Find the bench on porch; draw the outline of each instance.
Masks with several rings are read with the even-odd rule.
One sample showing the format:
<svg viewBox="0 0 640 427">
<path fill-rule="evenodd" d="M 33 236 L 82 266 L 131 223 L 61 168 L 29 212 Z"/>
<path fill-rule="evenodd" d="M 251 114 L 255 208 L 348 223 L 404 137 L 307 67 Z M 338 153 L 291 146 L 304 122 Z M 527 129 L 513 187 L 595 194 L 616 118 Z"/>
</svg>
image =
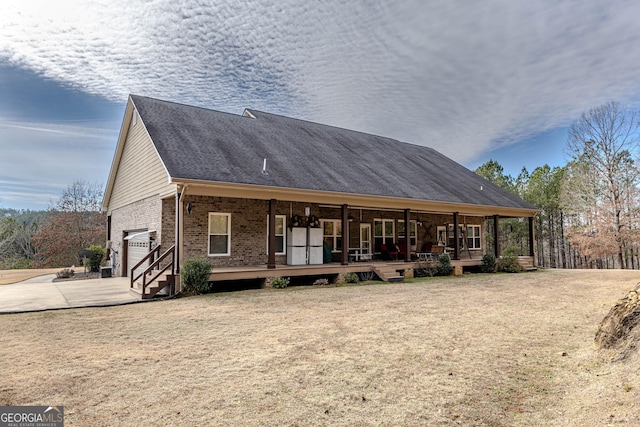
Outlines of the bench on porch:
<svg viewBox="0 0 640 427">
<path fill-rule="evenodd" d="M 348 248 L 349 257 L 349 261 L 351 262 L 368 261 L 372 261 L 373 255 L 368 248 Z"/>
</svg>

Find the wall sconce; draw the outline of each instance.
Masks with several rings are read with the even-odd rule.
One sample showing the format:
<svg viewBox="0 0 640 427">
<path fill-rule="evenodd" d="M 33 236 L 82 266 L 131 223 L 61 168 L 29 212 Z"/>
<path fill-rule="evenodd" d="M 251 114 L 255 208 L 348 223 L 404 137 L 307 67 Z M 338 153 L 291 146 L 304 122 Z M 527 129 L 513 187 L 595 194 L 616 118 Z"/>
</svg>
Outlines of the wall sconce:
<svg viewBox="0 0 640 427">
<path fill-rule="evenodd" d="M 186 211 L 188 215 L 191 215 L 193 209 L 193 205 L 190 203 L 189 202 L 186 206 Z"/>
<path fill-rule="evenodd" d="M 310 207 L 305 207 L 305 216 L 308 217 L 310 216 Z"/>
</svg>

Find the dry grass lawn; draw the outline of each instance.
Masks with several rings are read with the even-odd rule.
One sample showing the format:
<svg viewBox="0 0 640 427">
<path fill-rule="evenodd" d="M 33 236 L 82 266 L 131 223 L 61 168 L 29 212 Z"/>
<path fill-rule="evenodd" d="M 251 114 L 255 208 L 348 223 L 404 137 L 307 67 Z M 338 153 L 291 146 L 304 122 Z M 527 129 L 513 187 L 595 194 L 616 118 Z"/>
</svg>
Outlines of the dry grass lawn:
<svg viewBox="0 0 640 427">
<path fill-rule="evenodd" d="M 54 274 L 60 271 L 62 268 L 55 268 L 53 269 L 27 269 L 5 270 L 0 270 L 0 285 L 10 284 L 19 282 L 43 275 Z"/>
<path fill-rule="evenodd" d="M 108 308 L 93 308 L 0 316 L 0 405 L 64 405 L 66 426 L 157 426 L 225 425 L 252 426 L 388 426 L 467 425 L 483 426 L 546 425 L 561 426 L 640 425 L 640 359 L 637 354 L 622 362 L 611 362 L 611 354 L 595 351 L 593 341 L 598 325 L 614 303 L 639 282 L 640 273 L 632 271 L 542 271 L 536 273 L 435 278 L 415 283 L 342 287 L 254 290 Z"/>
</svg>

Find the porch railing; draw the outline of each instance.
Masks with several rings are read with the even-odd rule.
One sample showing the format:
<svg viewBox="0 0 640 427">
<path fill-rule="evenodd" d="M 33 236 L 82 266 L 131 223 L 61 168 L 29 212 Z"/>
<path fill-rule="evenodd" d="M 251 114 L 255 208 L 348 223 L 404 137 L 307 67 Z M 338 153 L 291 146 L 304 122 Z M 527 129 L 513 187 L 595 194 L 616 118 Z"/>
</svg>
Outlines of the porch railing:
<svg viewBox="0 0 640 427">
<path fill-rule="evenodd" d="M 175 244 L 161 255 L 160 256 L 160 246 L 157 246 L 135 265 L 131 270 L 131 277 L 130 288 L 133 288 L 138 279 L 142 278 L 142 295 L 144 295 L 147 287 L 153 283 L 161 275 L 171 267 L 172 271 L 175 263 Z M 149 266 L 142 272 L 134 277 L 134 271 L 146 262 L 150 262 Z M 168 262 L 163 266 L 160 265 L 168 258 L 170 258 Z M 149 274 L 155 272 L 154 274 Z"/>
</svg>

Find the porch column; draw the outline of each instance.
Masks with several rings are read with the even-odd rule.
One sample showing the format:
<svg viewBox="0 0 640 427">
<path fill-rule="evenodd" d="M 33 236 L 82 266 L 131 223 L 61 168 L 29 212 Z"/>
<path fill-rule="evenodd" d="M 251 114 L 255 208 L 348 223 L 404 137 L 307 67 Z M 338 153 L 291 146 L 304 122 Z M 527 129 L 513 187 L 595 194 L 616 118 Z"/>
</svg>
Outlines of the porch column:
<svg viewBox="0 0 640 427">
<path fill-rule="evenodd" d="M 529 255 L 534 258 L 534 220 L 533 216 L 532 216 L 528 218 L 529 230 Z"/>
<path fill-rule="evenodd" d="M 499 229 L 498 225 L 499 223 L 499 219 L 498 215 L 494 215 L 493 217 L 494 229 L 494 254 L 497 259 L 500 255 L 499 240 Z"/>
<path fill-rule="evenodd" d="M 342 242 L 341 265 L 348 265 L 348 258 L 349 236 L 348 208 L 348 204 L 344 204 L 341 211 L 342 215 Z"/>
<path fill-rule="evenodd" d="M 178 191 L 176 194 L 175 217 L 175 239 L 174 262 L 174 274 L 176 275 L 180 274 L 180 270 L 181 242 L 180 236 L 181 210 L 182 205 L 181 200 L 181 193 Z"/>
<path fill-rule="evenodd" d="M 410 212 L 409 208 L 404 210 L 405 232 L 405 262 L 411 262 L 411 252 L 410 247 L 411 249 L 410 241 L 411 243 L 410 234 L 411 227 L 410 224 Z"/>
<path fill-rule="evenodd" d="M 454 255 L 453 259 L 455 260 L 459 260 L 460 252 L 459 231 L 459 216 L 458 212 L 454 212 L 453 214 L 454 230 Z"/>
<path fill-rule="evenodd" d="M 268 247 L 268 256 L 267 269 L 276 269 L 276 209 L 277 203 L 276 199 L 269 199 L 269 206 Z"/>
</svg>

